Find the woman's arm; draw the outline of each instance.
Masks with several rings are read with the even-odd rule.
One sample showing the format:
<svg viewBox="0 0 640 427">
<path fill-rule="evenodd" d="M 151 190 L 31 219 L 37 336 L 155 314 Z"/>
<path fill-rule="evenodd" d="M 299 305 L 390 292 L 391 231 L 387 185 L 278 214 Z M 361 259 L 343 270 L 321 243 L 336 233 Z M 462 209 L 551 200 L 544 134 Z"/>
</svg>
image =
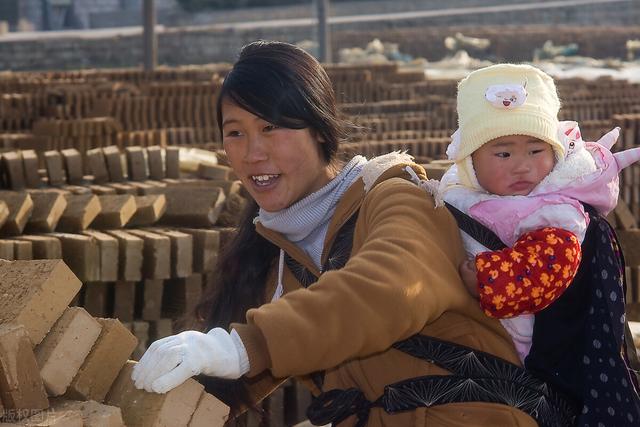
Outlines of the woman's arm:
<svg viewBox="0 0 640 427">
<path fill-rule="evenodd" d="M 469 298 L 462 286 L 457 268 L 464 256 L 456 223 L 446 209 L 434 209 L 432 200 L 418 187 L 399 177 L 380 183 L 368 193 L 361 207 L 354 237 L 352 256 L 343 269 L 326 272 L 313 286 L 288 293 L 279 300 L 248 312 L 248 323 L 231 325 L 240 335 L 249 355 L 251 376 L 267 368 L 276 376 L 302 375 L 336 366 L 348 359 L 366 356 L 386 349 L 394 342 L 412 336 L 451 307 L 461 307 Z"/>
</svg>

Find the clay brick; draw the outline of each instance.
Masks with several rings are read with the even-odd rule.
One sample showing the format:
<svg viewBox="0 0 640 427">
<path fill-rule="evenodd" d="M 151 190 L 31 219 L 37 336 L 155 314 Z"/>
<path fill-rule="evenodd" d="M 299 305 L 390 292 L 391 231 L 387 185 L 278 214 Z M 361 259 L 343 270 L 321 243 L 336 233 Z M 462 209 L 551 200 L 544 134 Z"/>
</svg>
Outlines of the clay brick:
<svg viewBox="0 0 640 427">
<path fill-rule="evenodd" d="M 22 326 L 4 325 L 0 327 L 0 393 L 5 409 L 13 410 L 39 410 L 48 408 L 49 404 L 46 392 L 40 374 L 38 366 L 27 331 Z"/>
<path fill-rule="evenodd" d="M 108 310 L 109 304 L 112 300 L 111 287 L 114 284 L 101 282 L 93 282 L 85 283 L 83 286 L 84 301 L 82 305 L 93 317 L 104 317 L 109 315 Z"/>
<path fill-rule="evenodd" d="M 16 240 L 12 240 L 14 245 L 14 260 L 33 260 L 33 246 L 31 242 L 27 241 Z"/>
<path fill-rule="evenodd" d="M 26 232 L 43 232 L 45 233 L 54 231 L 59 221 L 67 207 L 67 201 L 63 194 L 57 191 L 31 191 L 30 195 L 32 199 L 34 207 L 31 216 L 28 221 L 25 228 Z"/>
<path fill-rule="evenodd" d="M 129 223 L 130 226 L 142 226 L 155 224 L 162 216 L 166 210 L 166 197 L 162 194 L 156 195 L 136 196 L 135 201 L 137 210 L 131 219 Z"/>
<path fill-rule="evenodd" d="M 91 190 L 88 187 L 79 185 L 64 185 L 60 188 L 67 193 L 64 194 L 68 193 L 76 195 L 85 195 L 92 194 Z"/>
<path fill-rule="evenodd" d="M 1 229 L 7 220 L 10 214 L 9 208 L 7 204 L 7 203 L 2 200 L 0 200 L 0 227 Z"/>
<path fill-rule="evenodd" d="M 40 367 L 40 373 L 46 389 L 50 396 L 58 396 L 64 394 L 79 370 L 101 331 L 102 325 L 81 307 L 69 307 L 63 314 L 44 339 L 35 349 L 36 358 Z"/>
<path fill-rule="evenodd" d="M 117 281 L 114 286 L 114 308 L 113 317 L 125 322 L 129 322 L 133 320 L 134 316 L 136 290 L 137 282 Z"/>
<path fill-rule="evenodd" d="M 26 186 L 25 172 L 21 152 L 7 152 L 2 154 L 2 165 L 6 172 L 8 180 L 8 185 L 11 189 L 16 191 L 23 190 Z"/>
<path fill-rule="evenodd" d="M 135 230 L 133 229 L 128 232 L 144 240 L 143 278 L 156 279 L 168 279 L 171 275 L 171 243 L 169 237 L 143 230 Z"/>
<path fill-rule="evenodd" d="M 0 191 L 0 199 L 5 203 L 9 211 L 3 226 L 0 231 L 3 235 L 17 235 L 22 233 L 26 224 L 30 217 L 33 210 L 33 202 L 29 194 L 24 192 Z M 0 221 L 3 214 L 2 209 L 0 206 Z"/>
<path fill-rule="evenodd" d="M 22 150 L 22 158 L 25 176 L 25 183 L 27 187 L 32 188 L 37 188 L 43 185 L 42 179 L 38 171 L 39 161 L 36 152 L 33 150 Z"/>
<path fill-rule="evenodd" d="M 95 238 L 85 235 L 65 233 L 52 233 L 51 235 L 61 241 L 63 258 L 66 263 L 82 282 L 94 282 L 100 280 L 100 252 L 98 243 Z"/>
<path fill-rule="evenodd" d="M 216 266 L 220 244 L 220 234 L 218 230 L 206 229 L 181 228 L 180 231 L 192 235 L 194 247 L 193 250 L 193 271 L 199 273 L 204 273 L 214 271 Z"/>
<path fill-rule="evenodd" d="M 144 182 L 135 181 L 131 181 L 128 183 L 136 189 L 137 195 L 160 194 L 162 193 L 161 189 L 144 181 Z"/>
<path fill-rule="evenodd" d="M 82 417 L 84 427 L 125 427 L 120 408 L 112 406 L 101 404 L 95 401 L 82 401 L 66 400 L 58 399 L 52 399 L 51 404 L 52 408 L 57 411 L 68 410 L 80 412 Z"/>
<path fill-rule="evenodd" d="M 134 195 L 132 196 L 138 195 L 138 191 L 136 187 L 130 184 L 126 183 L 109 183 L 105 185 L 112 188 L 116 191 L 116 194 L 125 194 Z"/>
<path fill-rule="evenodd" d="M 180 156 L 178 147 L 167 147 L 165 150 L 165 160 L 166 170 L 165 177 L 172 179 L 177 179 L 180 177 L 179 168 L 179 156 Z"/>
<path fill-rule="evenodd" d="M 221 165 L 213 165 L 201 163 L 198 166 L 197 173 L 198 177 L 206 179 L 219 180 L 229 180 L 233 170 L 229 167 Z"/>
<path fill-rule="evenodd" d="M 109 174 L 110 181 L 115 182 L 121 182 L 125 180 L 123 165 L 122 159 L 120 151 L 117 146 L 109 146 L 103 148 L 103 153 L 106 161 L 107 167 Z"/>
<path fill-rule="evenodd" d="M 149 341 L 149 323 L 144 321 L 135 321 L 130 324 L 131 330 L 138 341 L 138 344 L 134 350 L 132 357 L 138 360 L 143 356 L 148 347 Z"/>
<path fill-rule="evenodd" d="M 128 195 L 105 195 L 99 196 L 101 211 L 92 224 L 92 227 L 104 229 L 107 228 L 121 228 L 125 226 L 134 215 L 137 209 L 134 196 Z"/>
<path fill-rule="evenodd" d="M 48 185 L 53 186 L 62 186 L 65 182 L 62 157 L 58 151 L 52 150 L 44 152 L 44 156 L 48 179 Z"/>
<path fill-rule="evenodd" d="M 634 229 L 638 228 L 636 219 L 633 214 L 629 209 L 628 205 L 627 205 L 623 199 L 619 199 L 614 211 L 617 222 L 623 230 L 627 230 Z"/>
<path fill-rule="evenodd" d="M 82 158 L 80 152 L 74 148 L 66 149 L 60 151 L 63 158 L 66 172 L 67 180 L 68 184 L 77 184 L 83 182 L 83 171 Z"/>
<path fill-rule="evenodd" d="M 617 235 L 624 254 L 626 264 L 631 267 L 640 266 L 640 230 L 635 229 L 631 230 L 618 230 Z"/>
<path fill-rule="evenodd" d="M 52 236 L 38 235 L 23 235 L 17 237 L 17 239 L 26 241 L 31 243 L 32 247 L 32 255 L 33 259 L 62 259 L 62 247 L 59 239 Z"/>
<path fill-rule="evenodd" d="M 97 184 L 101 184 L 107 182 L 109 179 L 109 175 L 105 158 L 102 148 L 97 148 L 86 151 L 86 154 L 90 172 L 93 176 L 93 182 Z"/>
<path fill-rule="evenodd" d="M 102 326 L 102 330 L 95 343 L 68 389 L 66 395 L 70 399 L 103 401 L 106 395 L 121 369 L 127 361 L 138 343 L 136 338 L 118 319 L 97 319 Z"/>
<path fill-rule="evenodd" d="M 167 209 L 160 222 L 164 224 L 188 226 L 189 227 L 209 227 L 215 224 L 219 215 L 224 207 L 225 196 L 223 191 L 219 188 L 201 188 L 193 187 L 186 193 L 183 188 L 176 187 L 168 187 L 166 191 L 167 205 Z"/>
<path fill-rule="evenodd" d="M 58 231 L 69 232 L 77 232 L 87 229 L 101 211 L 101 205 L 98 197 L 90 193 L 85 195 L 66 195 L 67 203 L 67 207 L 60 219 L 57 228 Z"/>
<path fill-rule="evenodd" d="M 230 408 L 212 395 L 205 392 L 202 394 L 195 411 L 188 425 L 190 427 L 204 427 L 223 426 L 229 415 Z"/>
<path fill-rule="evenodd" d="M 93 230 L 88 230 L 82 233 L 95 239 L 98 245 L 99 251 L 99 276 L 101 281 L 106 282 L 112 282 L 118 280 L 118 257 L 119 253 L 118 240 L 114 237 L 108 234 Z"/>
<path fill-rule="evenodd" d="M 127 164 L 129 179 L 133 181 L 143 181 L 147 179 L 148 175 L 146 165 L 145 153 L 141 147 L 137 146 L 130 146 L 125 148 L 125 151 L 127 160 Z"/>
<path fill-rule="evenodd" d="M 52 411 L 48 410 L 32 416 L 21 422 L 19 425 L 27 427 L 83 427 L 83 423 L 82 412 L 75 410 L 70 410 Z"/>
<path fill-rule="evenodd" d="M 159 181 L 152 180 L 148 180 L 143 183 L 138 183 L 138 195 L 142 196 L 149 195 L 157 195 L 164 194 L 167 187 L 166 183 Z M 140 184 L 145 184 L 141 187 Z"/>
<path fill-rule="evenodd" d="M 106 403 L 120 407 L 122 411 L 124 421 L 127 426 L 170 426 L 174 427 L 187 426 L 200 400 L 200 396 L 203 392 L 203 386 L 193 379 L 189 380 L 165 394 L 149 393 L 143 390 L 138 390 L 134 385 L 131 379 L 131 371 L 135 362 L 129 361 L 123 368 L 108 394 Z"/>
<path fill-rule="evenodd" d="M 152 342 L 157 340 L 174 334 L 173 319 L 167 318 L 161 318 L 149 322 L 149 336 Z"/>
<path fill-rule="evenodd" d="M 3 260 L 14 260 L 15 258 L 14 247 L 14 242 L 11 240 L 0 240 L 0 259 Z"/>
<path fill-rule="evenodd" d="M 245 191 L 240 180 L 218 180 L 196 179 L 185 179 L 173 180 L 165 179 L 164 184 L 169 187 L 177 187 L 181 188 L 185 191 L 189 191 L 190 188 L 207 188 L 211 189 L 216 188 L 221 188 L 226 196 L 237 193 L 246 197 Z"/>
<path fill-rule="evenodd" d="M 122 280 L 131 281 L 138 281 L 142 279 L 143 252 L 144 248 L 144 240 L 141 238 L 120 230 L 111 230 L 106 232 L 118 239 L 119 253 L 118 257 L 119 271 L 118 277 Z"/>
<path fill-rule="evenodd" d="M 141 315 L 142 320 L 157 320 L 161 318 L 161 312 L 164 288 L 164 281 L 160 279 L 147 279 L 142 282 L 143 290 L 142 312 Z"/>
<path fill-rule="evenodd" d="M 162 148 L 159 146 L 151 146 L 146 148 L 149 171 L 149 178 L 155 180 L 160 180 L 165 177 L 164 170 L 162 155 Z"/>
<path fill-rule="evenodd" d="M 184 278 L 190 276 L 193 271 L 193 238 L 190 234 L 170 229 L 158 229 L 154 228 L 150 230 L 159 234 L 169 237 L 171 241 L 171 275 L 175 278 Z"/>
<path fill-rule="evenodd" d="M 179 317 L 180 315 L 193 313 L 196 306 L 201 300 L 203 285 L 203 279 L 201 274 L 194 274 L 187 278 L 173 279 L 167 282 L 165 286 L 163 297 L 162 311 L 163 317 Z"/>
<path fill-rule="evenodd" d="M 36 260 L 32 261 L 0 261 L 0 292 L 3 296 L 0 300 L 0 324 L 24 325 L 31 340 L 35 344 L 40 343 L 46 334 L 62 314 L 81 287 L 81 283 L 62 260 Z"/>
<path fill-rule="evenodd" d="M 89 188 L 93 194 L 95 194 L 99 196 L 102 195 L 113 195 L 117 194 L 115 189 L 114 188 L 102 185 L 90 185 Z"/>
</svg>

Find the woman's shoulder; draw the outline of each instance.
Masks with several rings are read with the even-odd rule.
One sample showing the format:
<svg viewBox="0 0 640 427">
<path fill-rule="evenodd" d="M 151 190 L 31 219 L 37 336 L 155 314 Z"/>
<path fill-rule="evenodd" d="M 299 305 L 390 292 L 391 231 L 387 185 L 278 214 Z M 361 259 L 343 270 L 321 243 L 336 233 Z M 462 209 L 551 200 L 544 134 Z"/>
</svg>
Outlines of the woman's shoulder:
<svg viewBox="0 0 640 427">
<path fill-rule="evenodd" d="M 361 175 L 364 186 L 364 192 L 368 193 L 374 188 L 383 183 L 387 183 L 394 178 L 400 178 L 405 181 L 411 181 L 417 179 L 426 179 L 426 174 L 423 167 L 413 162 L 413 157 L 405 152 L 396 151 L 383 155 L 375 157 L 368 161 L 364 167 Z M 393 180 L 396 186 L 401 181 L 397 180 Z"/>
</svg>

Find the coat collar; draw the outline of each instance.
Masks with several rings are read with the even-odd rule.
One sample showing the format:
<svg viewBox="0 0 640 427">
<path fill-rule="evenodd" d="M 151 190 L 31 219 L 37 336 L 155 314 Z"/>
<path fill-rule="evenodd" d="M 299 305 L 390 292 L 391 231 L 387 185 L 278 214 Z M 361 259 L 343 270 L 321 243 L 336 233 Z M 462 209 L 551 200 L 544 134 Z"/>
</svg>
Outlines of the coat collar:
<svg viewBox="0 0 640 427">
<path fill-rule="evenodd" d="M 337 206 L 334 214 L 329 224 L 325 239 L 321 261 L 324 265 L 329 250 L 339 230 L 359 209 L 367 193 L 378 184 L 390 178 L 399 177 L 406 179 L 411 179 L 405 169 L 407 166 L 412 168 L 420 178 L 426 179 L 426 175 L 422 167 L 412 162 L 412 157 L 405 153 L 393 152 L 388 154 L 370 159 L 363 169 L 362 176 L 354 181 L 352 185 L 346 190 Z M 321 273 L 307 254 L 299 247 L 285 238 L 282 234 L 266 228 L 258 221 L 256 225 L 256 231 L 266 239 L 283 250 L 289 255 L 318 277 Z"/>
</svg>

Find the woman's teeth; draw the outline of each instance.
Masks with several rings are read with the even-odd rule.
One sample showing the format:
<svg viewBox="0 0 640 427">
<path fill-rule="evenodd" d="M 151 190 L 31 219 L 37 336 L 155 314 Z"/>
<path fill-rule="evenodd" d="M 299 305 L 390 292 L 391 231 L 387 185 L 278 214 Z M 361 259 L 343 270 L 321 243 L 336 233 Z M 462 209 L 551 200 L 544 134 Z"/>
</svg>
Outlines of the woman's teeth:
<svg viewBox="0 0 640 427">
<path fill-rule="evenodd" d="M 251 176 L 251 178 L 254 182 L 256 185 L 263 186 L 270 184 L 273 180 L 277 178 L 279 175 L 275 174 L 276 175 L 257 175 Z"/>
</svg>

